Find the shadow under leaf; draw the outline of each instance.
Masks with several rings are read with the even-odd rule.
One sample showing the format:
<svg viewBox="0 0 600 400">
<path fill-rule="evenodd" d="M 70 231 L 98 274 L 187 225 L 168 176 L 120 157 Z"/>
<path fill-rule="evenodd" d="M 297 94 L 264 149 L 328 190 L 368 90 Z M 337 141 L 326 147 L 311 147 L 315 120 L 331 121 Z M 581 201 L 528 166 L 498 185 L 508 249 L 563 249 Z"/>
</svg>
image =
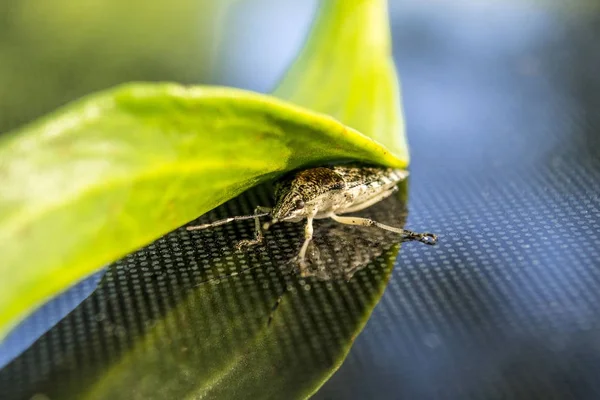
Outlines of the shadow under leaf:
<svg viewBox="0 0 600 400">
<path fill-rule="evenodd" d="M 302 243 L 303 223 L 284 223 L 273 226 L 267 234 L 265 245 L 243 252 L 235 252 L 235 242 L 253 236 L 252 220 L 221 226 L 211 230 L 190 232 L 181 228 L 117 262 L 109 268 L 95 292 L 19 357 L 0 372 L 0 397 L 8 399 L 30 398 L 38 393 L 51 398 L 103 399 L 238 398 L 302 398 L 314 393 L 340 365 L 384 291 L 399 250 L 399 237 L 395 234 L 375 228 L 347 226 L 328 220 L 318 220 L 315 224 L 314 244 L 309 255 L 314 276 L 302 279 L 294 273 L 293 259 Z M 233 215 L 250 214 L 255 205 L 271 205 L 269 186 L 262 186 L 249 191 L 200 218 L 202 223 Z M 401 228 L 406 218 L 406 181 L 398 194 L 358 214 Z M 276 311 L 271 312 L 280 297 L 282 301 Z"/>
</svg>

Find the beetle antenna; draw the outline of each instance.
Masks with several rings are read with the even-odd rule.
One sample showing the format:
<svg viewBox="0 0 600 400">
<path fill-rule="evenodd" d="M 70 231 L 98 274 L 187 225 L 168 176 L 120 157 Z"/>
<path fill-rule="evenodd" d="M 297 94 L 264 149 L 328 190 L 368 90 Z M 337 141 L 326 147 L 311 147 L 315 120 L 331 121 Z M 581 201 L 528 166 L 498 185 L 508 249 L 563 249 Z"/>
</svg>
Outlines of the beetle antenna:
<svg viewBox="0 0 600 400">
<path fill-rule="evenodd" d="M 214 227 L 226 224 L 234 221 L 238 221 L 251 219 L 258 218 L 270 215 L 270 210 L 269 212 L 257 213 L 257 214 L 242 216 L 237 216 L 224 219 L 220 220 L 210 223 L 193 226 L 186 227 L 186 230 L 191 231 L 196 230 L 200 230 Z"/>
</svg>

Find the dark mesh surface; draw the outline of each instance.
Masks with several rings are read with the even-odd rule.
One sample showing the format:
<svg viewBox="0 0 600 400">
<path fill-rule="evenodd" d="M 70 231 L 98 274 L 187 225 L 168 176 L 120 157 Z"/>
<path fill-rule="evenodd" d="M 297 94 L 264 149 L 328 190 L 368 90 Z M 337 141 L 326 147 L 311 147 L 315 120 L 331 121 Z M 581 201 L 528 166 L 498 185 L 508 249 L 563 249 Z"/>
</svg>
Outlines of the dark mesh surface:
<svg viewBox="0 0 600 400">
<path fill-rule="evenodd" d="M 442 234 L 437 248 L 404 247 L 388 289 L 343 366 L 315 397 L 321 399 L 600 399 L 600 165 L 600 15 L 592 2 L 569 2 L 553 9 L 548 2 L 493 2 L 479 6 L 472 2 L 426 2 L 420 7 L 406 1 L 399 5 L 394 38 L 413 153 L 408 226 L 423 227 Z"/>
<path fill-rule="evenodd" d="M 383 297 L 341 368 L 315 397 L 322 399 L 600 399 L 600 157 L 600 14 L 594 2 L 553 3 L 549 2 L 469 2 L 398 2 L 394 36 L 412 153 L 408 227 L 440 233 L 440 244 L 435 248 L 414 244 L 404 244 Z M 162 240 L 132 261 L 131 257 L 105 277 L 104 294 L 113 308 L 102 309 L 97 300 L 89 301 L 55 331 L 0 376 L 0 387 L 33 394 L 40 376 L 51 376 L 77 386 L 86 369 L 92 370 L 128 347 L 129 334 L 146 330 L 144 324 L 171 308 L 199 276 L 197 270 L 208 257 L 219 257 L 224 238 L 207 235 L 207 253 L 200 254 L 193 242 Z M 342 308 L 348 314 L 378 280 L 375 270 L 355 277 L 348 286 L 340 285 L 348 302 Z M 269 311 L 272 291 L 286 284 L 297 285 L 296 277 L 267 268 L 247 276 L 275 276 L 263 294 L 257 294 L 254 306 Z M 78 288 L 33 319 L 44 326 L 86 297 Z M 298 245 L 298 230 L 277 233 L 265 258 L 289 256 Z M 307 327 L 335 337 L 345 326 L 330 317 L 307 322 Z M 300 288 L 300 292 L 315 307 L 332 302 L 330 297 Z M 312 357 L 328 358 L 327 354 L 300 353 L 290 349 L 308 369 Z M 251 234 L 251 223 L 228 228 L 231 234 Z M 226 290 L 244 290 L 243 280 L 232 280 Z M 244 197 L 240 207 L 250 210 L 256 196 Z M 61 365 L 61 354 L 73 355 L 74 364 Z M 214 215 L 229 215 L 238 210 L 222 207 Z M 98 333 L 103 321 L 109 321 L 109 333 Z M 136 263 L 136 274 L 128 274 L 128 262 Z M 21 335 L 14 344 L 29 340 Z"/>
<path fill-rule="evenodd" d="M 241 378 L 269 382 L 269 389 L 252 382 L 252 391 L 243 392 L 250 398 L 279 398 L 278 385 L 303 390 L 340 360 L 388 281 L 397 251 L 397 234 L 375 229 L 341 225 L 332 221 L 320 221 L 315 224 L 314 245 L 309 252 L 314 277 L 303 279 L 293 274 L 294 265 L 289 262 L 297 254 L 303 239 L 303 224 L 277 224 L 268 232 L 266 245 L 246 252 L 235 252 L 236 241 L 253 236 L 252 220 L 211 230 L 189 232 L 181 228 L 119 261 L 100 274 L 87 280 L 51 304 L 67 303 L 76 308 L 0 372 L 0 399 L 28 399 L 35 395 L 53 399 L 104 398 L 120 399 L 179 398 L 208 391 L 207 398 L 221 398 L 220 393 L 227 390 L 228 372 L 242 367 Z M 255 204 L 271 205 L 268 187 L 259 187 L 203 216 L 202 223 L 232 215 L 249 214 Z M 402 227 L 407 215 L 401 195 L 391 197 L 359 214 Z M 45 307 L 29 320 L 48 327 L 70 308 Z M 36 330 L 29 321 L 7 339 L 15 347 L 22 348 Z M 215 375 L 220 377 L 215 388 L 210 389 Z M 281 305 L 271 312 L 281 295 Z"/>
</svg>

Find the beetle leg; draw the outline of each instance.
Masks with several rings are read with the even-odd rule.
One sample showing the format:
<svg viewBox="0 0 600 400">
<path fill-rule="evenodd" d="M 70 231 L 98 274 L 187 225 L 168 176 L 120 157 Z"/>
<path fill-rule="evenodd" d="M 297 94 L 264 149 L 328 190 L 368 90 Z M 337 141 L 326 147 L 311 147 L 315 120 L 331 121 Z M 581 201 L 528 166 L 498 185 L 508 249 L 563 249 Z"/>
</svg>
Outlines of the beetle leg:
<svg viewBox="0 0 600 400">
<path fill-rule="evenodd" d="M 437 241 L 437 235 L 430 233 L 418 233 L 411 231 L 398 228 L 383 224 L 367 218 L 353 217 L 352 216 L 346 217 L 342 217 L 334 214 L 330 214 L 330 218 L 342 224 L 364 226 L 375 226 L 382 229 L 401 234 L 408 240 L 416 240 L 429 245 L 434 245 Z"/>
<path fill-rule="evenodd" d="M 311 241 L 313 237 L 313 215 L 309 215 L 307 218 L 307 222 L 305 226 L 305 239 L 297 258 L 298 264 L 300 268 L 300 277 L 306 277 L 310 275 L 306 261 L 305 256 L 306 258 L 306 252 Z"/>
<path fill-rule="evenodd" d="M 255 238 L 252 240 L 242 240 L 237 243 L 236 246 L 237 249 L 240 250 L 244 247 L 248 247 L 260 244 L 263 242 L 264 238 L 263 232 L 261 228 L 260 220 L 258 216 L 271 211 L 271 208 L 259 206 L 257 206 L 254 211 L 255 229 Z"/>
</svg>

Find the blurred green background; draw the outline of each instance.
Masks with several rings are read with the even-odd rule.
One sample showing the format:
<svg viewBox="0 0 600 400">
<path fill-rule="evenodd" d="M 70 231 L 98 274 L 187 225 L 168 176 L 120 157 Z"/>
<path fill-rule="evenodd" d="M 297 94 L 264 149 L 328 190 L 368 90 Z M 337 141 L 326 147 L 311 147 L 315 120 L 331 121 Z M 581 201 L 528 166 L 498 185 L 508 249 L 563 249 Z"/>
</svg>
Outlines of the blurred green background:
<svg viewBox="0 0 600 400">
<path fill-rule="evenodd" d="M 0 5 L 0 133 L 8 131 L 83 95 L 128 81 L 172 81 L 187 84 L 225 84 L 261 91 L 269 91 L 301 44 L 319 0 L 159 0 L 155 1 L 133 0 L 1 0 Z M 543 8 L 559 10 L 570 19 L 588 19 L 600 6 L 600 0 L 580 0 L 573 2 L 554 0 L 496 0 L 481 3 L 471 2 L 456 4 L 452 9 L 464 7 L 471 12 L 484 12 L 495 4 L 501 8 L 535 8 L 542 4 Z M 393 25 L 402 14 L 409 15 L 422 4 L 415 0 L 389 0 Z M 450 4 L 442 0 L 428 0 L 424 7 L 431 10 L 431 15 L 442 16 Z M 508 36 L 517 27 L 506 28 Z M 411 25 L 420 23 L 411 17 Z"/>
<path fill-rule="evenodd" d="M 69 101 L 89 93 L 129 81 L 174 81 L 182 83 L 209 83 L 213 81 L 217 48 L 222 31 L 220 20 L 234 0 L 174 0 L 168 1 L 124 0 L 1 0 L 0 5 L 0 132 L 5 132 L 44 114 Z"/>
</svg>

